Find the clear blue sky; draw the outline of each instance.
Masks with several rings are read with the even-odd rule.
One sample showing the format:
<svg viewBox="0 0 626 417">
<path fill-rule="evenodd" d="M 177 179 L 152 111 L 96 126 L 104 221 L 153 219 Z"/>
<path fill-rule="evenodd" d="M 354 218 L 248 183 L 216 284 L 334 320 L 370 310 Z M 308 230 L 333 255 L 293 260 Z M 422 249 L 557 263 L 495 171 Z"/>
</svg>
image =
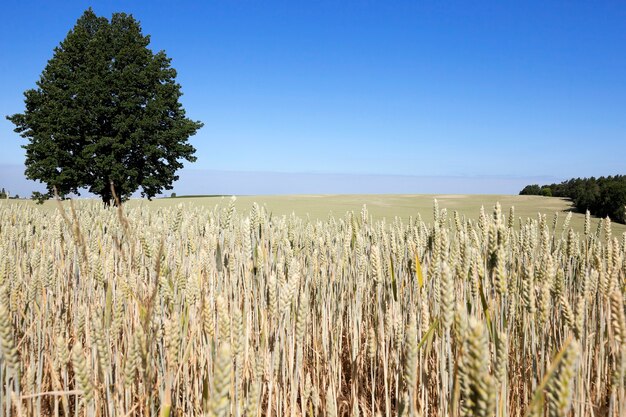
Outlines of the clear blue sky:
<svg viewBox="0 0 626 417">
<path fill-rule="evenodd" d="M 153 50 L 164 49 L 173 60 L 184 94 L 182 99 L 189 117 L 205 122 L 205 127 L 191 140 L 199 156 L 192 175 L 182 176 L 187 188 L 197 184 L 199 192 L 212 192 L 197 174 L 206 170 L 259 173 L 251 176 L 262 182 L 263 172 L 304 173 L 309 182 L 316 174 L 377 175 L 393 180 L 393 176 L 437 177 L 464 178 L 501 178 L 507 183 L 493 192 L 518 192 L 510 178 L 524 184 L 531 176 L 555 180 L 578 176 L 626 174 L 626 2 L 558 1 L 493 2 L 389 1 L 148 1 L 3 1 L 0 22 L 0 115 L 23 111 L 22 91 L 33 87 L 52 52 L 87 7 L 108 18 L 115 11 L 131 12 L 142 24 L 144 33 L 151 35 Z M 12 131 L 12 123 L 0 120 L 0 173 L 23 171 L 23 140 Z M 468 185 L 459 185 L 459 192 L 483 192 Z M 345 191 L 367 192 L 366 184 Z M 320 175 L 320 192 L 329 176 Z M 301 191 L 295 186 L 290 192 L 308 192 L 305 182 Z M 0 183 L 16 180 L 5 173 Z M 273 192 L 266 184 L 262 192 Z"/>
</svg>

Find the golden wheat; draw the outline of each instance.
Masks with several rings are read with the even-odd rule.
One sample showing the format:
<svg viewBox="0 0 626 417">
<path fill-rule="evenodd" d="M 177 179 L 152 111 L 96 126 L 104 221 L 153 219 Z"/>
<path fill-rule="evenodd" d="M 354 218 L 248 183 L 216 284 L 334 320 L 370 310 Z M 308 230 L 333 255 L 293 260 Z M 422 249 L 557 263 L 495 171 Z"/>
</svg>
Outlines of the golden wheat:
<svg viewBox="0 0 626 417">
<path fill-rule="evenodd" d="M 570 214 L 561 223 L 556 215 L 551 226 L 543 213 L 534 218 L 516 220 L 513 208 L 505 215 L 498 204 L 489 216 L 483 208 L 474 220 L 434 206 L 434 224 L 425 224 L 418 215 L 407 223 L 400 220 L 374 222 L 366 209 L 316 222 L 292 216 L 273 216 L 256 203 L 250 213 L 238 213 L 232 200 L 226 208 L 206 209 L 182 205 L 173 210 L 143 207 L 106 209 L 90 201 L 46 211 L 24 204 L 0 204 L 0 417 L 15 415 L 72 416 L 364 416 L 441 416 L 482 415 L 621 416 L 626 414 L 626 322 L 624 311 L 626 236 L 614 236 L 609 219 L 593 234 L 588 214 L 582 235 L 569 228 Z"/>
</svg>

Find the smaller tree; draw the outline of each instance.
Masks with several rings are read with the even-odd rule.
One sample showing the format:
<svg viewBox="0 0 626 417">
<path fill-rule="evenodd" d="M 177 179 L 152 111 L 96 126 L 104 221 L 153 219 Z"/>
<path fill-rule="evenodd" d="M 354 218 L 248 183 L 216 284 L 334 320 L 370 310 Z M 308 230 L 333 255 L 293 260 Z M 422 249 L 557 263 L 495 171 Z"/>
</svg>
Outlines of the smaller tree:
<svg viewBox="0 0 626 417">
<path fill-rule="evenodd" d="M 31 194 L 31 199 L 37 203 L 35 204 L 42 204 L 51 197 L 49 193 L 42 193 L 38 191 L 33 191 L 32 196 Z"/>
</svg>

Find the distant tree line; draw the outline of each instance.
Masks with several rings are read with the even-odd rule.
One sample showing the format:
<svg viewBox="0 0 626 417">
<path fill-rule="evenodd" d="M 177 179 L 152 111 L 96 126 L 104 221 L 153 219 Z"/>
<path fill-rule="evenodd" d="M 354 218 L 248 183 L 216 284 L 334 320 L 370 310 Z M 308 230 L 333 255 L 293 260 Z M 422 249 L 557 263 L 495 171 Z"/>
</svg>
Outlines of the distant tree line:
<svg viewBox="0 0 626 417">
<path fill-rule="evenodd" d="M 589 210 L 591 214 L 601 217 L 609 216 L 614 221 L 626 224 L 626 175 L 615 175 L 617 176 L 582 178 L 577 178 L 564 181 L 558 184 L 542 185 L 535 184 L 526 186 L 520 193 L 520 195 L 539 195 L 546 196 L 563 197 L 571 199 L 577 211 L 582 212 Z"/>
<path fill-rule="evenodd" d="M 20 198 L 19 194 L 11 195 L 9 191 L 4 188 L 0 188 L 0 200 L 3 199 L 20 199 Z M 49 194 L 43 194 L 39 192 L 35 191 L 32 198 L 33 200 L 37 200 L 39 204 L 43 204 L 43 200 L 44 201 L 50 197 Z M 38 201 L 41 200 L 41 202 Z"/>
<path fill-rule="evenodd" d="M 2 188 L 0 191 L 0 199 L 18 199 L 20 198 L 18 194 L 12 195 L 11 195 L 9 191 Z"/>
</svg>

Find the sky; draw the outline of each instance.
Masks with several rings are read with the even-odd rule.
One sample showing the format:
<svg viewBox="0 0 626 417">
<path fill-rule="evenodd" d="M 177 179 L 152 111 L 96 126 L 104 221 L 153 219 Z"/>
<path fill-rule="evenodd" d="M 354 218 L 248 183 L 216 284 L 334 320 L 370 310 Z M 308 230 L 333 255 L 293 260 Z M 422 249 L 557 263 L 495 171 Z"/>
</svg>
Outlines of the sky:
<svg viewBox="0 0 626 417">
<path fill-rule="evenodd" d="M 204 126 L 190 141 L 197 149 L 197 163 L 187 163 L 173 191 L 189 194 L 360 193 L 368 192 L 516 193 L 527 183 L 555 182 L 574 177 L 626 174 L 626 3 L 605 1 L 446 2 L 438 1 L 174 1 L 4 1 L 0 7 L 0 116 L 23 112 L 23 91 L 33 88 L 48 59 L 84 10 L 91 6 L 98 15 L 109 17 L 116 11 L 130 13 L 141 22 L 144 34 L 150 34 L 152 50 L 164 50 L 171 59 L 184 95 L 181 99 L 189 118 L 202 121 Z M 24 143 L 8 120 L 0 119 L 0 186 L 25 194 L 38 187 L 23 178 Z"/>
</svg>

